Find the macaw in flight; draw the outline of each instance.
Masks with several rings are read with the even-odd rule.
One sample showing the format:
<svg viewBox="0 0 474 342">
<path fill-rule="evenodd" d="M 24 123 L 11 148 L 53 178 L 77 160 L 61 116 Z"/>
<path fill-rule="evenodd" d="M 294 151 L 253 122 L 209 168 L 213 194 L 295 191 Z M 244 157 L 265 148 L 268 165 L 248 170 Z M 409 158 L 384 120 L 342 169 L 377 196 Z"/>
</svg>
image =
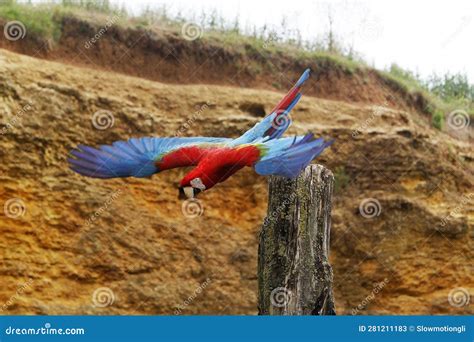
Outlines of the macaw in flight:
<svg viewBox="0 0 474 342">
<path fill-rule="evenodd" d="M 311 74 L 308 68 L 286 95 L 266 117 L 238 138 L 196 137 L 155 137 L 133 138 L 126 141 L 118 141 L 110 145 L 103 145 L 97 148 L 81 145 L 70 152 L 71 156 L 68 160 L 71 169 L 82 175 L 98 178 L 133 177 L 147 177 L 162 171 L 175 168 L 194 166 L 179 183 L 179 198 L 191 198 L 225 180 L 245 166 L 253 167 L 258 175 L 275 175 L 293 178 L 334 141 L 326 141 L 322 138 L 315 139 L 312 133 L 301 136 L 280 138 L 291 123 L 289 113 L 301 98 L 301 87 Z"/>
</svg>

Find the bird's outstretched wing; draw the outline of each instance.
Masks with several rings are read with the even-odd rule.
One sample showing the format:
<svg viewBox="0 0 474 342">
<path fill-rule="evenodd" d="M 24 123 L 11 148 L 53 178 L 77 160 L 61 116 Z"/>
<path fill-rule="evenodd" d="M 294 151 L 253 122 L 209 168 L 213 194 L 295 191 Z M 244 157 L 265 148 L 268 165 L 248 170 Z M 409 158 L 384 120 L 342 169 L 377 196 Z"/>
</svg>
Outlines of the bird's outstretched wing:
<svg viewBox="0 0 474 342">
<path fill-rule="evenodd" d="M 163 170 L 179 167 L 183 167 L 196 165 L 208 149 L 224 146 L 233 139 L 223 138 L 195 137 L 156 138 L 147 137 L 145 138 L 133 138 L 127 141 L 118 141 L 110 145 L 103 145 L 97 148 L 81 145 L 70 152 L 71 156 L 68 160 L 71 169 L 80 174 L 91 177 L 98 178 L 133 177 L 146 177 Z"/>
<path fill-rule="evenodd" d="M 254 168 L 259 175 L 276 175 L 290 178 L 294 178 L 315 158 L 322 153 L 322 151 L 333 143 L 333 140 L 325 142 L 323 138 L 315 139 L 312 133 L 303 136 L 299 136 L 291 138 L 285 138 L 270 140 L 264 143 L 260 144 L 259 149 L 263 151 L 260 156 L 259 160 L 255 161 Z"/>
</svg>

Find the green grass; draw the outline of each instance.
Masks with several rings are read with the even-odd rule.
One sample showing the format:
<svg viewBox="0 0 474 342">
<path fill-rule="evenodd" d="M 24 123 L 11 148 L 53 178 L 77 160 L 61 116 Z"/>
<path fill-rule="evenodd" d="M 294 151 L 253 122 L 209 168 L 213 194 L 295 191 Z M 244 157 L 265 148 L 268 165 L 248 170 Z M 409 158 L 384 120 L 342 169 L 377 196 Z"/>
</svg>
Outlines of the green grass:
<svg viewBox="0 0 474 342">
<path fill-rule="evenodd" d="M 39 6 L 21 5 L 11 1 L 6 3 L 2 3 L 0 6 L 0 17 L 10 21 L 15 20 L 22 22 L 25 26 L 27 30 L 27 33 L 31 33 L 36 34 L 41 37 L 56 39 L 59 37 L 60 31 L 60 27 L 55 22 L 53 18 L 55 12 L 48 6 Z"/>
<path fill-rule="evenodd" d="M 270 61 L 273 57 L 296 60 L 300 65 L 314 65 L 321 69 L 337 68 L 348 74 L 359 72 L 358 76 L 364 77 L 364 72 L 371 68 L 351 50 L 344 49 L 337 41 L 329 44 L 318 41 L 303 41 L 298 36 L 283 38 L 276 32 L 264 27 L 247 32 L 241 30 L 238 17 L 232 23 L 227 22 L 214 11 L 201 13 L 197 18 L 192 18 L 205 32 L 201 39 L 206 44 L 228 50 L 231 54 L 239 54 L 246 57 L 246 69 L 256 75 L 275 66 Z M 130 16 L 125 9 L 113 5 L 107 0 L 58 0 L 45 4 L 33 4 L 11 0 L 0 0 L 0 17 L 9 20 L 17 20 L 23 23 L 27 29 L 27 33 L 45 39 L 56 41 L 60 38 L 62 19 L 66 16 L 73 16 L 89 22 L 100 24 L 112 15 L 120 17 L 114 23 L 125 28 L 150 30 L 180 34 L 183 24 L 191 20 L 180 15 L 170 16 L 166 7 L 155 9 L 146 8 L 139 16 Z M 438 129 L 442 129 L 445 118 L 451 111 L 462 109 L 474 118 L 474 86 L 470 85 L 464 75 L 444 75 L 444 77 L 433 77 L 430 82 L 393 64 L 389 70 L 378 71 L 379 76 L 391 85 L 391 87 L 413 97 L 421 96 L 427 105 L 422 110 L 431 115 L 432 125 Z"/>
<path fill-rule="evenodd" d="M 98 19 L 103 19 L 108 16 L 118 14 L 125 18 L 128 16 L 122 9 L 116 8 L 109 5 L 107 0 L 87 1 L 81 1 L 65 0 L 48 3 L 34 4 L 24 3 L 13 0 L 3 0 L 0 4 L 0 17 L 10 21 L 16 20 L 21 22 L 25 27 L 28 34 L 32 34 L 44 39 L 56 41 L 60 38 L 61 32 L 61 19 L 67 15 L 79 17 L 85 20 L 93 18 Z"/>
<path fill-rule="evenodd" d="M 411 72 L 403 69 L 396 65 L 392 65 L 389 70 L 381 72 L 384 77 L 394 83 L 402 90 L 408 94 L 419 93 L 428 101 L 424 111 L 431 114 L 431 122 L 434 127 L 440 130 L 443 128 L 446 116 L 454 110 L 465 110 L 473 119 L 474 115 L 474 104 L 473 100 L 474 86 L 469 84 L 465 75 L 456 75 L 463 79 L 463 82 L 452 82 L 453 78 L 448 75 L 444 75 L 444 79 L 439 77 L 431 76 L 437 80 L 435 84 L 431 79 L 424 80 Z"/>
<path fill-rule="evenodd" d="M 444 124 L 445 118 L 444 112 L 443 111 L 438 109 L 437 111 L 436 109 L 432 115 L 432 123 L 433 127 L 437 128 L 438 130 L 442 130 Z"/>
</svg>

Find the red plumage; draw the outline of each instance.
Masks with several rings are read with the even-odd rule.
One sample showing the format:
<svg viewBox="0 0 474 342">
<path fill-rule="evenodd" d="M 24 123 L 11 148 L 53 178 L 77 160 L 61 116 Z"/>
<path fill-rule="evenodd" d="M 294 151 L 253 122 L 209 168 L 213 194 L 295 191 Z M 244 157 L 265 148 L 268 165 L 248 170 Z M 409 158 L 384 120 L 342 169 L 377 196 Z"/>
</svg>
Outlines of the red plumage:
<svg viewBox="0 0 474 342">
<path fill-rule="evenodd" d="M 256 147 L 252 145 L 232 148 L 227 147 L 219 148 L 213 148 L 206 150 L 196 168 L 191 171 L 181 180 L 180 185 L 181 187 L 188 186 L 193 179 L 200 178 L 207 189 L 211 188 L 216 184 L 225 180 L 243 167 L 246 166 L 251 166 L 260 158 L 260 150 Z"/>
<path fill-rule="evenodd" d="M 210 149 L 210 147 L 202 146 L 191 146 L 183 147 L 179 149 L 166 154 L 160 159 L 157 160 L 156 165 L 160 170 L 166 170 L 179 167 L 183 167 L 197 165 L 202 158 L 205 153 Z"/>
<path fill-rule="evenodd" d="M 301 87 L 299 86 L 294 86 L 278 104 L 274 107 L 270 113 L 277 112 L 277 113 L 282 114 L 288 107 L 293 101 L 297 95 L 300 91 Z"/>
</svg>

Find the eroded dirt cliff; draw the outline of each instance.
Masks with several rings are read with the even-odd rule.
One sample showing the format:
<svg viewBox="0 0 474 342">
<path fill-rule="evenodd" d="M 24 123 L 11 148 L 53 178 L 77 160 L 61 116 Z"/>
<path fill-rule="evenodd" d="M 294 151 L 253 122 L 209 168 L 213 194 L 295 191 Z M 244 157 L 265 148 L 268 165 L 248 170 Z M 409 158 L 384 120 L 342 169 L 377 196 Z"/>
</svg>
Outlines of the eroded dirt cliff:
<svg viewBox="0 0 474 342">
<path fill-rule="evenodd" d="M 171 171 L 146 179 L 97 180 L 79 176 L 68 169 L 66 160 L 69 150 L 79 143 L 96 145 L 137 136 L 237 136 L 253 125 L 279 100 L 283 94 L 270 91 L 211 85 L 169 85 L 142 79 L 36 59 L 0 50 L 0 139 L 1 175 L 0 202 L 5 208 L 0 221 L 1 275 L 0 301 L 5 314 L 256 314 L 256 285 L 257 235 L 266 211 L 267 181 L 248 168 L 201 197 L 202 216 L 184 215 L 176 186 L 184 171 Z M 291 134 L 313 131 L 318 135 L 336 138 L 336 144 L 317 161 L 333 170 L 338 183 L 334 199 L 331 253 L 338 313 L 400 314 L 473 313 L 472 301 L 463 305 L 450 304 L 447 297 L 454 291 L 474 291 L 473 260 L 473 227 L 472 146 L 432 129 L 422 115 L 387 107 L 334 101 L 305 96 L 294 110 Z M 367 204 L 376 204 L 374 213 Z"/>
<path fill-rule="evenodd" d="M 381 72 L 347 60 L 341 62 L 335 57 L 324 53 L 311 55 L 295 48 L 277 49 L 271 40 L 257 43 L 249 41 L 227 42 L 214 33 L 198 31 L 199 39 L 191 39 L 184 34 L 181 27 L 177 30 L 157 27 L 141 28 L 122 23 L 120 15 L 108 16 L 98 13 L 79 13 L 57 16 L 54 20 L 59 32 L 57 40 L 48 39 L 29 30 L 21 40 L 0 39 L 0 47 L 31 56 L 102 70 L 112 71 L 156 81 L 175 84 L 210 84 L 285 91 L 285 85 L 289 79 L 297 79 L 303 69 L 312 68 L 314 77 L 308 82 L 312 85 L 306 89 L 307 94 L 327 99 L 349 102 L 379 104 L 387 103 L 394 107 L 405 110 L 416 110 L 427 113 L 433 110 L 432 106 L 422 93 L 410 91 Z M 0 30 L 4 30 L 6 21 L 0 17 Z M 105 23 L 115 24 L 107 27 L 104 34 Z"/>
</svg>

